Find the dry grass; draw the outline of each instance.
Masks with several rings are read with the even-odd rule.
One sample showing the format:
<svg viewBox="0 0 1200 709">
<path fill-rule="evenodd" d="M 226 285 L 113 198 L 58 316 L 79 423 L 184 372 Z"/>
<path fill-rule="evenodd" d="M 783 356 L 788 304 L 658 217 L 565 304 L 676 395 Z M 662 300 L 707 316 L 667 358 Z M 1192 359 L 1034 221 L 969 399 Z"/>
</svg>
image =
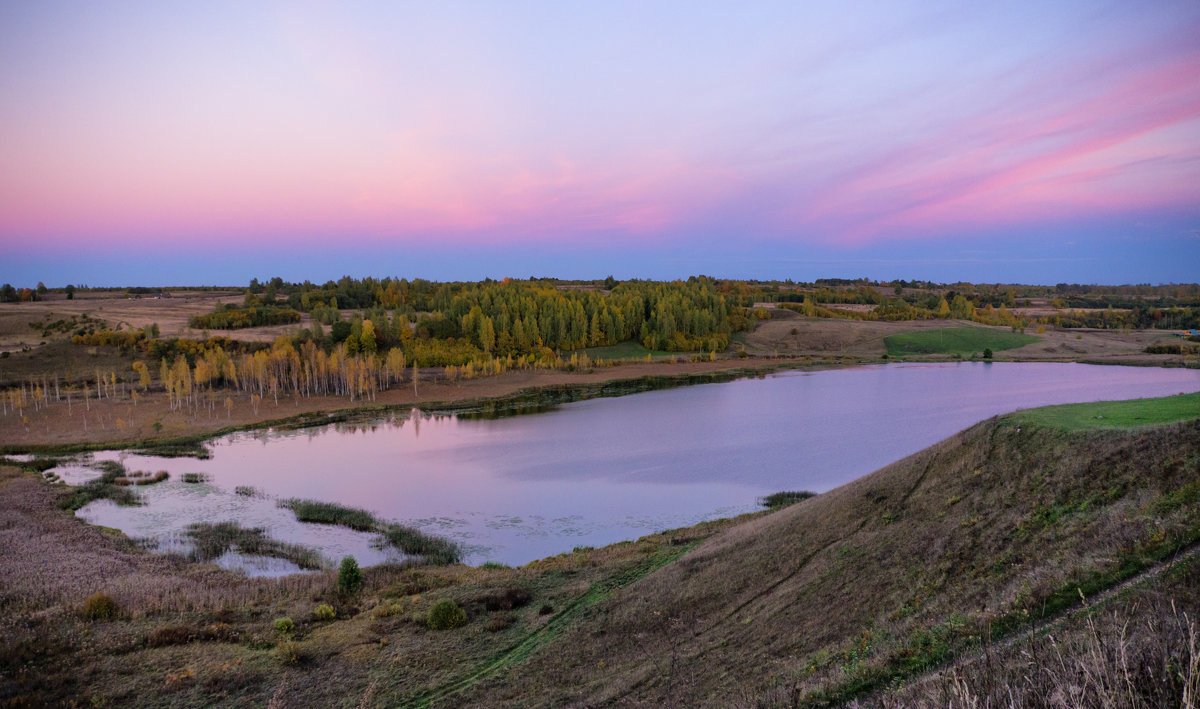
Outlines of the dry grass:
<svg viewBox="0 0 1200 709">
<path fill-rule="evenodd" d="M 1104 709 L 1115 707 L 1158 709 L 1200 706 L 1200 632 L 1196 620 L 1200 604 L 1194 590 L 1200 586 L 1200 563 L 1193 561 L 1154 584 L 1137 589 L 1096 612 L 1083 614 L 1046 632 L 1010 645 L 985 648 L 976 659 L 931 676 L 900 692 L 865 702 L 859 706 L 899 707 L 917 705 L 937 705 L 960 709 L 1007 706 L 1016 709 Z"/>
</svg>

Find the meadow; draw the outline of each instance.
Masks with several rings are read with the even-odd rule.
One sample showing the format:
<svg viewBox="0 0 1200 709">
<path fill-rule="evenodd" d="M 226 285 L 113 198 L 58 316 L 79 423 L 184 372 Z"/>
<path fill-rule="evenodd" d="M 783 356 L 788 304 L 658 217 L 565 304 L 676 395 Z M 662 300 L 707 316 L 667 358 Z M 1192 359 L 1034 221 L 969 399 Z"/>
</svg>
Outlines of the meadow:
<svg viewBox="0 0 1200 709">
<path fill-rule="evenodd" d="M 936 354 L 953 355 L 963 357 L 981 357 L 986 352 L 996 352 L 1014 349 L 1042 340 L 1038 337 L 1009 331 L 976 327 L 952 327 L 891 335 L 884 338 L 888 356 L 895 357 Z"/>
</svg>

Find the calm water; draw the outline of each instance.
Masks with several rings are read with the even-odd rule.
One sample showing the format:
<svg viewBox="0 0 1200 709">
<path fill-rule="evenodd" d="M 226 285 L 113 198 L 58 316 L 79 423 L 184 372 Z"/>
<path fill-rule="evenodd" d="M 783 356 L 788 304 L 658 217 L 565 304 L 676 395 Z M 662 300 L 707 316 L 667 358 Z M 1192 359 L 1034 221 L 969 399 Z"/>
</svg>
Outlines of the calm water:
<svg viewBox="0 0 1200 709">
<path fill-rule="evenodd" d="M 1046 404 L 1145 397 L 1200 391 L 1200 371 L 1046 363 L 960 363 L 931 365 L 899 364 L 773 376 L 571 403 L 549 413 L 479 421 L 415 414 L 358 426 L 337 425 L 285 433 L 236 434 L 213 442 L 211 460 L 171 459 L 113 453 L 97 454 L 96 459 L 122 458 L 131 470 L 170 470 L 172 480 L 145 489 L 146 507 L 120 508 L 107 501 L 92 503 L 78 513 L 88 521 L 121 529 L 131 536 L 156 538 L 165 549 L 180 544 L 179 535 L 190 522 L 238 520 L 245 526 L 266 526 L 276 538 L 317 546 L 330 560 L 349 553 L 368 564 L 395 557 L 372 547 L 372 536 L 341 528 L 298 523 L 275 499 L 305 497 L 369 509 L 379 516 L 453 538 L 468 550 L 467 561 L 518 564 L 585 545 L 598 546 L 660 530 L 753 510 L 759 497 L 780 490 L 826 491 L 921 449 L 992 415 Z M 272 562 L 248 569 L 251 574 L 288 572 L 287 563 Z M 209 482 L 189 485 L 180 480 L 187 471 L 207 474 Z M 256 496 L 235 495 L 235 486 L 254 486 Z M 80 469 L 59 471 L 75 481 L 87 474 Z M 223 560 L 233 566 L 245 566 L 235 557 Z"/>
</svg>

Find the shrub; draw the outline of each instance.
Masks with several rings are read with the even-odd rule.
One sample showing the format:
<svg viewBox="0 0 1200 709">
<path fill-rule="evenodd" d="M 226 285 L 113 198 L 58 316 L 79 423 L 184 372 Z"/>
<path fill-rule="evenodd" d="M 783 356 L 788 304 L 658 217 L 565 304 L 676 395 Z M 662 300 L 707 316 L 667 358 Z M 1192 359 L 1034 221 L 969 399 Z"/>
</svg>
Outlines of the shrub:
<svg viewBox="0 0 1200 709">
<path fill-rule="evenodd" d="M 326 621 L 334 619 L 336 615 L 334 608 L 328 604 L 320 604 L 315 609 L 313 614 L 315 619 L 319 621 Z"/>
<path fill-rule="evenodd" d="M 85 618 L 93 620 L 112 618 L 117 612 L 117 605 L 110 596 L 102 592 L 98 592 L 88 597 L 85 601 L 81 609 L 81 613 Z"/>
<path fill-rule="evenodd" d="M 303 658 L 303 653 L 300 644 L 289 640 L 279 643 L 275 648 L 275 653 L 280 662 L 285 665 L 295 665 L 300 663 Z"/>
<path fill-rule="evenodd" d="M 993 352 L 991 348 L 985 348 L 983 352 L 983 359 L 992 359 L 993 355 Z"/>
<path fill-rule="evenodd" d="M 356 560 L 353 556 L 348 556 L 343 558 L 339 570 L 337 583 L 339 592 L 346 595 L 351 595 L 358 592 L 361 588 L 362 584 L 362 575 Z"/>
<path fill-rule="evenodd" d="M 510 615 L 498 615 L 488 620 L 488 621 L 485 625 L 485 630 L 489 632 L 499 632 L 509 627 L 513 624 L 514 620 Z"/>
<path fill-rule="evenodd" d="M 530 601 L 530 594 L 524 589 L 517 587 L 511 587 L 500 593 L 494 593 L 482 596 L 476 600 L 482 603 L 488 611 L 510 610 L 524 606 Z"/>
<path fill-rule="evenodd" d="M 193 634 L 190 628 L 182 626 L 165 626 L 156 630 L 147 637 L 147 646 L 153 648 L 185 644 L 190 640 Z"/>
<path fill-rule="evenodd" d="M 443 630 L 455 628 L 465 624 L 467 620 L 466 611 L 451 599 L 441 599 L 434 604 L 427 615 L 427 623 L 430 628 L 436 630 Z"/>
<path fill-rule="evenodd" d="M 295 629 L 295 624 L 290 618 L 286 617 L 276 618 L 274 622 L 274 627 L 277 632 L 285 636 L 291 635 Z"/>
</svg>

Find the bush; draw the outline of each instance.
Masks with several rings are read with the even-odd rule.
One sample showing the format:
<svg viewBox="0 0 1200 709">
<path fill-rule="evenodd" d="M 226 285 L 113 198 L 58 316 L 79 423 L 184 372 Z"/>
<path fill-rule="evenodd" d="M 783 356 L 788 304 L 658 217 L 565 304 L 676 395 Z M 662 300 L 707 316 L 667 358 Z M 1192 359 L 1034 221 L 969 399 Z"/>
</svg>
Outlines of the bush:
<svg viewBox="0 0 1200 709">
<path fill-rule="evenodd" d="M 291 635 L 295 629 L 295 624 L 290 618 L 286 617 L 276 618 L 274 622 L 274 627 L 277 632 L 285 636 Z"/>
<path fill-rule="evenodd" d="M 313 614 L 315 619 L 319 621 L 326 621 L 334 619 L 336 615 L 334 608 L 328 604 L 320 604 L 315 609 Z"/>
<path fill-rule="evenodd" d="M 356 593 L 361 589 L 362 583 L 362 576 L 361 571 L 354 557 L 348 556 L 342 559 L 339 571 L 337 584 L 339 592 L 346 595 L 351 595 Z"/>
<path fill-rule="evenodd" d="M 147 646 L 153 648 L 185 644 L 192 638 L 193 633 L 190 628 L 182 626 L 164 626 L 156 630 L 147 637 Z"/>
<path fill-rule="evenodd" d="M 300 644 L 293 641 L 285 641 L 278 644 L 275 649 L 276 656 L 283 665 L 295 665 L 300 663 L 303 658 L 303 653 Z"/>
<path fill-rule="evenodd" d="M 487 611 L 510 610 L 524 606 L 530 601 L 530 594 L 524 589 L 517 587 L 511 587 L 502 592 L 496 592 L 479 597 L 477 601 L 482 603 Z"/>
<path fill-rule="evenodd" d="M 427 623 L 430 628 L 436 630 L 443 630 L 455 628 L 465 624 L 467 620 L 466 611 L 451 599 L 441 599 L 434 604 L 427 615 Z"/>
<path fill-rule="evenodd" d="M 85 601 L 81 609 L 81 613 L 85 618 L 93 620 L 106 619 L 115 616 L 118 610 L 115 601 L 105 593 L 99 592 L 88 597 Z"/>
<path fill-rule="evenodd" d="M 485 630 L 488 632 L 499 632 L 509 627 L 513 624 L 514 620 L 510 615 L 498 615 L 488 620 L 488 621 L 485 625 Z"/>
</svg>

